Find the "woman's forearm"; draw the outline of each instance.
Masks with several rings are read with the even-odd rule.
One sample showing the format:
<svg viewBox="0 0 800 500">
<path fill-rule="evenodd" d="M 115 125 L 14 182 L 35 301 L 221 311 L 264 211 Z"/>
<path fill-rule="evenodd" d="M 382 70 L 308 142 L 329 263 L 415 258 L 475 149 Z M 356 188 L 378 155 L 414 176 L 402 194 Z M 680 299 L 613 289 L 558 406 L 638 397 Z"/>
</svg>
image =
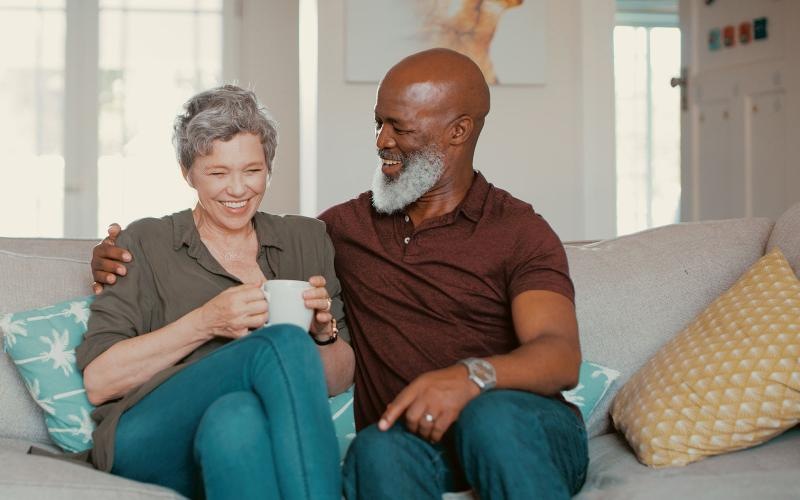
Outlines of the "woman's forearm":
<svg viewBox="0 0 800 500">
<path fill-rule="evenodd" d="M 122 396 L 141 385 L 161 371 L 175 364 L 214 336 L 200 326 L 200 310 L 196 309 L 172 323 L 150 333 L 125 340 L 117 343 L 95 359 L 85 368 L 83 376 L 88 398 L 92 404 L 97 405 Z"/>
<path fill-rule="evenodd" d="M 342 392 L 352 385 L 353 381 L 355 360 L 353 351 L 351 347 L 347 342 L 340 340 L 330 345 L 318 347 L 322 361 L 329 395 L 333 396 Z"/>
</svg>

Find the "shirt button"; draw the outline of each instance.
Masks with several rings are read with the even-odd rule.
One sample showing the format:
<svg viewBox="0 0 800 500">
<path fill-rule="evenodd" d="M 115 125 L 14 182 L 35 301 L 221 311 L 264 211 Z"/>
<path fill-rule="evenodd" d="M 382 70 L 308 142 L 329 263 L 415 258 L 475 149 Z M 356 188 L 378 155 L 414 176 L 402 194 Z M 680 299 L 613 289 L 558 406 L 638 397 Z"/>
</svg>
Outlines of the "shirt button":
<svg viewBox="0 0 800 500">
<path fill-rule="evenodd" d="M 404 218 L 404 220 L 406 223 L 409 222 L 409 218 L 410 219 L 408 215 L 407 214 Z"/>
<path fill-rule="evenodd" d="M 404 241 L 405 244 L 408 244 L 410 241 L 410 237 L 405 237 L 403 241 Z"/>
</svg>

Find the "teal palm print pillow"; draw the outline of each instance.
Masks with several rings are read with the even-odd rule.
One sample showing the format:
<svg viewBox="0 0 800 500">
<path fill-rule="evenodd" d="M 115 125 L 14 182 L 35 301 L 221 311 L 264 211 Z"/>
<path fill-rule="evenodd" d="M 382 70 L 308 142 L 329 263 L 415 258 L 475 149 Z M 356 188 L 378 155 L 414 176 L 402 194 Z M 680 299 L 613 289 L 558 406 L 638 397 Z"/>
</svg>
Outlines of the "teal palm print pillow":
<svg viewBox="0 0 800 500">
<path fill-rule="evenodd" d="M 85 297 L 34 310 L 8 314 L 0 317 L 0 328 L 4 335 L 4 348 L 19 371 L 31 396 L 44 413 L 46 425 L 51 439 L 64 450 L 70 452 L 82 451 L 91 447 L 94 423 L 89 415 L 93 409 L 86 396 L 81 373 L 77 370 L 75 362 L 75 349 L 81 341 L 86 328 L 89 315 L 89 305 L 94 297 Z"/>
<path fill-rule="evenodd" d="M 351 442 L 355 436 L 355 429 L 353 409 L 353 387 L 351 386 L 348 390 L 336 396 L 329 399 L 330 408 L 340 452 L 340 457 L 343 461 L 346 452 Z"/>
<path fill-rule="evenodd" d="M 563 391 L 562 394 L 566 400 L 575 405 L 580 409 L 584 422 L 588 423 L 591 414 L 598 404 L 606 394 L 616 379 L 620 376 L 620 372 L 589 361 L 583 361 L 580 367 L 579 382 L 575 388 L 569 391 Z"/>
</svg>

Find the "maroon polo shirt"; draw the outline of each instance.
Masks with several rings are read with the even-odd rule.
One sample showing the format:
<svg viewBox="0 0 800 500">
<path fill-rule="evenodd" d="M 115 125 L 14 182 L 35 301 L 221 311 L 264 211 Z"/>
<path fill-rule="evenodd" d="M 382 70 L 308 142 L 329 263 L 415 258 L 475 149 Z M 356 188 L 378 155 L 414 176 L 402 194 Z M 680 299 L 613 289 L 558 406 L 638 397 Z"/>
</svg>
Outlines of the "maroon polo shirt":
<svg viewBox="0 0 800 500">
<path fill-rule="evenodd" d="M 526 290 L 546 290 L 559 293 L 574 301 L 574 293 L 563 245 L 547 223 L 530 205 L 491 185 L 481 174 L 476 172 L 473 183 L 461 205 L 447 215 L 424 222 L 417 228 L 403 212 L 391 215 L 378 214 L 372 207 L 370 191 L 328 210 L 321 215 L 335 248 L 335 267 L 342 285 L 348 325 L 356 356 L 355 418 L 357 430 L 376 422 L 387 406 L 405 386 L 422 373 L 446 367 L 468 357 L 483 357 L 510 352 L 519 346 L 511 318 L 511 301 Z"/>
</svg>

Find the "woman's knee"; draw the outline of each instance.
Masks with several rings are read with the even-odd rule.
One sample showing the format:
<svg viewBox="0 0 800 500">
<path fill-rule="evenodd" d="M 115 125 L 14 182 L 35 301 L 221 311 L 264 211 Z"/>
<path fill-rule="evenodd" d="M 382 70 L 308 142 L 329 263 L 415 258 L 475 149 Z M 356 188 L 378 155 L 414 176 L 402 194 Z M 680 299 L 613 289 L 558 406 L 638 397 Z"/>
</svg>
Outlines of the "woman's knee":
<svg viewBox="0 0 800 500">
<path fill-rule="evenodd" d="M 317 352 L 309 334 L 295 325 L 283 324 L 278 325 L 266 326 L 254 331 L 248 336 L 243 339 L 244 342 L 250 339 L 267 343 L 274 346 L 282 352 L 303 351 Z"/>
<path fill-rule="evenodd" d="M 251 446 L 269 446 L 267 430 L 268 421 L 260 400 L 254 393 L 247 391 L 240 391 L 227 394 L 217 399 L 207 408 L 200 421 L 195 435 L 194 444 L 195 457 L 199 460 L 204 455 L 211 453 L 224 456 L 236 456 L 244 449 Z"/>
</svg>

